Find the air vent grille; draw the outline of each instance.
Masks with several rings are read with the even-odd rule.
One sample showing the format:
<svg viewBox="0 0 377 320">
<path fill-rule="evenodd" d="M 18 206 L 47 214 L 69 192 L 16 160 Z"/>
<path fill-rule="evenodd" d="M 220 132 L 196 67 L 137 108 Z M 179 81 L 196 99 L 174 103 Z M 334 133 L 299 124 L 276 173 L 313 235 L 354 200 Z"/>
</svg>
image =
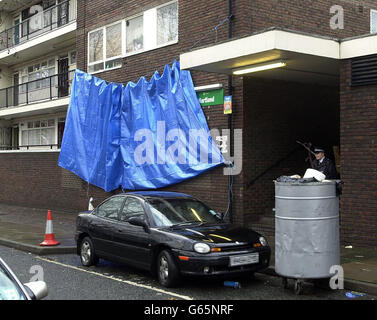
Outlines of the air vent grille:
<svg viewBox="0 0 377 320">
<path fill-rule="evenodd" d="M 351 66 L 351 86 L 361 86 L 377 84 L 377 55 L 371 55 L 364 57 L 356 58 L 352 59 Z"/>
</svg>

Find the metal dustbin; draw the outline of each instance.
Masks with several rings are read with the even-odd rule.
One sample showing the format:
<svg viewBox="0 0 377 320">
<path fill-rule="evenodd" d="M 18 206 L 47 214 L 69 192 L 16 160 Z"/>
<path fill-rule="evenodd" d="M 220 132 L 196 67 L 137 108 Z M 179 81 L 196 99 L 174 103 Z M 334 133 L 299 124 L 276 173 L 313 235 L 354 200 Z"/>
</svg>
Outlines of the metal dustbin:
<svg viewBox="0 0 377 320">
<path fill-rule="evenodd" d="M 282 182 L 274 181 L 275 185 L 275 270 L 278 275 L 282 276 L 284 288 L 288 287 L 288 279 L 295 279 L 295 294 L 301 294 L 303 286 L 303 280 L 314 280 L 315 283 L 319 279 L 329 279 L 334 275 L 329 273 L 331 267 L 340 264 L 339 219 L 339 199 L 336 192 L 336 181 L 316 182 Z"/>
</svg>

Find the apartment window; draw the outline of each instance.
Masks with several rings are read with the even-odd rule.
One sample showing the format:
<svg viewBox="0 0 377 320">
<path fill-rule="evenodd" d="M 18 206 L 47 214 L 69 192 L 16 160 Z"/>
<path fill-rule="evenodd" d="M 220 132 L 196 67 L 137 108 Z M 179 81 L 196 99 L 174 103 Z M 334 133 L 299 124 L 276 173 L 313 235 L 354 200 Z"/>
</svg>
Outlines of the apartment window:
<svg viewBox="0 0 377 320">
<path fill-rule="evenodd" d="M 121 39 L 122 35 L 122 23 L 118 23 L 113 25 L 106 27 L 106 59 L 108 59 L 116 57 L 121 56 L 122 52 L 122 47 L 120 39 Z"/>
<path fill-rule="evenodd" d="M 55 136 L 56 128 L 55 119 L 41 119 L 39 120 L 27 121 L 26 128 L 25 125 L 21 127 L 21 146 L 31 146 L 50 145 L 55 144 L 56 139 Z"/>
<path fill-rule="evenodd" d="M 72 51 L 70 54 L 70 64 L 76 64 L 76 51 Z"/>
<path fill-rule="evenodd" d="M 49 59 L 33 65 L 28 66 L 26 69 L 26 73 L 22 77 L 22 83 L 30 82 L 28 85 L 28 91 L 30 91 L 48 87 L 50 86 L 50 79 L 47 78 L 55 74 L 55 59 Z M 20 90 L 21 94 L 26 92 L 26 86 L 21 84 Z M 55 81 L 54 76 L 51 80 L 51 84 L 54 85 Z"/>
<path fill-rule="evenodd" d="M 89 72 L 94 72 L 99 71 L 105 69 L 109 69 L 114 68 L 121 65 L 122 47 L 122 22 L 117 23 L 89 33 Z"/>
<path fill-rule="evenodd" d="M 90 33 L 89 34 L 89 71 L 91 72 L 103 69 L 104 68 L 103 63 L 103 29 L 99 29 L 101 30 L 94 31 Z"/>
<path fill-rule="evenodd" d="M 161 7 L 157 9 L 157 45 L 160 45 L 174 41 L 178 40 L 178 12 L 177 1 L 166 6 Z"/>
<path fill-rule="evenodd" d="M 178 1 L 171 1 L 168 3 L 148 10 L 135 17 L 131 17 L 113 24 L 105 26 L 99 29 L 89 32 L 88 37 L 88 72 L 93 73 L 121 66 L 122 62 L 121 58 L 130 55 L 154 49 L 163 46 L 172 44 L 178 41 Z"/>
<path fill-rule="evenodd" d="M 126 51 L 127 53 L 136 52 L 134 51 L 142 50 L 144 46 L 143 43 L 143 16 L 140 16 L 135 18 L 127 20 L 126 23 Z"/>
<path fill-rule="evenodd" d="M 371 21 L 370 23 L 371 33 L 377 33 L 377 10 L 371 10 L 370 17 L 370 21 Z"/>
</svg>

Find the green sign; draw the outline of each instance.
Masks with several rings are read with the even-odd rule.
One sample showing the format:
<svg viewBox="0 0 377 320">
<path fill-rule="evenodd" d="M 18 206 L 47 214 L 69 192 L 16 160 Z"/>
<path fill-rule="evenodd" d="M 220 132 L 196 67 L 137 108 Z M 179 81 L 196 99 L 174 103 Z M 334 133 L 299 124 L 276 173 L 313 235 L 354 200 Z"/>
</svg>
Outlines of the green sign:
<svg viewBox="0 0 377 320">
<path fill-rule="evenodd" d="M 215 90 L 198 92 L 197 95 L 201 106 L 207 106 L 223 104 L 224 102 L 224 94 L 223 89 L 217 89 Z"/>
</svg>

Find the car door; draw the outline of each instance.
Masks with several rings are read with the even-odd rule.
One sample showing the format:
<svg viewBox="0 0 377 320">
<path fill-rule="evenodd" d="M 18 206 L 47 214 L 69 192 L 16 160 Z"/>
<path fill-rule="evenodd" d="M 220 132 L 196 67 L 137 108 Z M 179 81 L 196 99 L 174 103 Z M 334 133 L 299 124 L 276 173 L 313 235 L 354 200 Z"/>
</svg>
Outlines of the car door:
<svg viewBox="0 0 377 320">
<path fill-rule="evenodd" d="M 144 228 L 140 226 L 131 225 L 127 220 L 132 217 L 137 217 L 146 221 L 146 215 L 142 201 L 136 197 L 128 196 L 122 209 L 119 214 L 119 219 L 118 226 L 114 241 L 118 251 L 118 255 L 124 260 L 133 265 L 144 268 L 149 268 L 150 264 L 150 250 L 151 252 L 150 243 L 150 234 L 144 230 Z"/>
<path fill-rule="evenodd" d="M 113 196 L 105 201 L 95 209 L 94 215 L 88 227 L 91 236 L 94 243 L 94 246 L 97 251 L 113 255 L 117 252 L 114 246 L 114 233 L 116 232 L 118 223 L 118 214 L 126 197 L 122 196 Z"/>
</svg>

